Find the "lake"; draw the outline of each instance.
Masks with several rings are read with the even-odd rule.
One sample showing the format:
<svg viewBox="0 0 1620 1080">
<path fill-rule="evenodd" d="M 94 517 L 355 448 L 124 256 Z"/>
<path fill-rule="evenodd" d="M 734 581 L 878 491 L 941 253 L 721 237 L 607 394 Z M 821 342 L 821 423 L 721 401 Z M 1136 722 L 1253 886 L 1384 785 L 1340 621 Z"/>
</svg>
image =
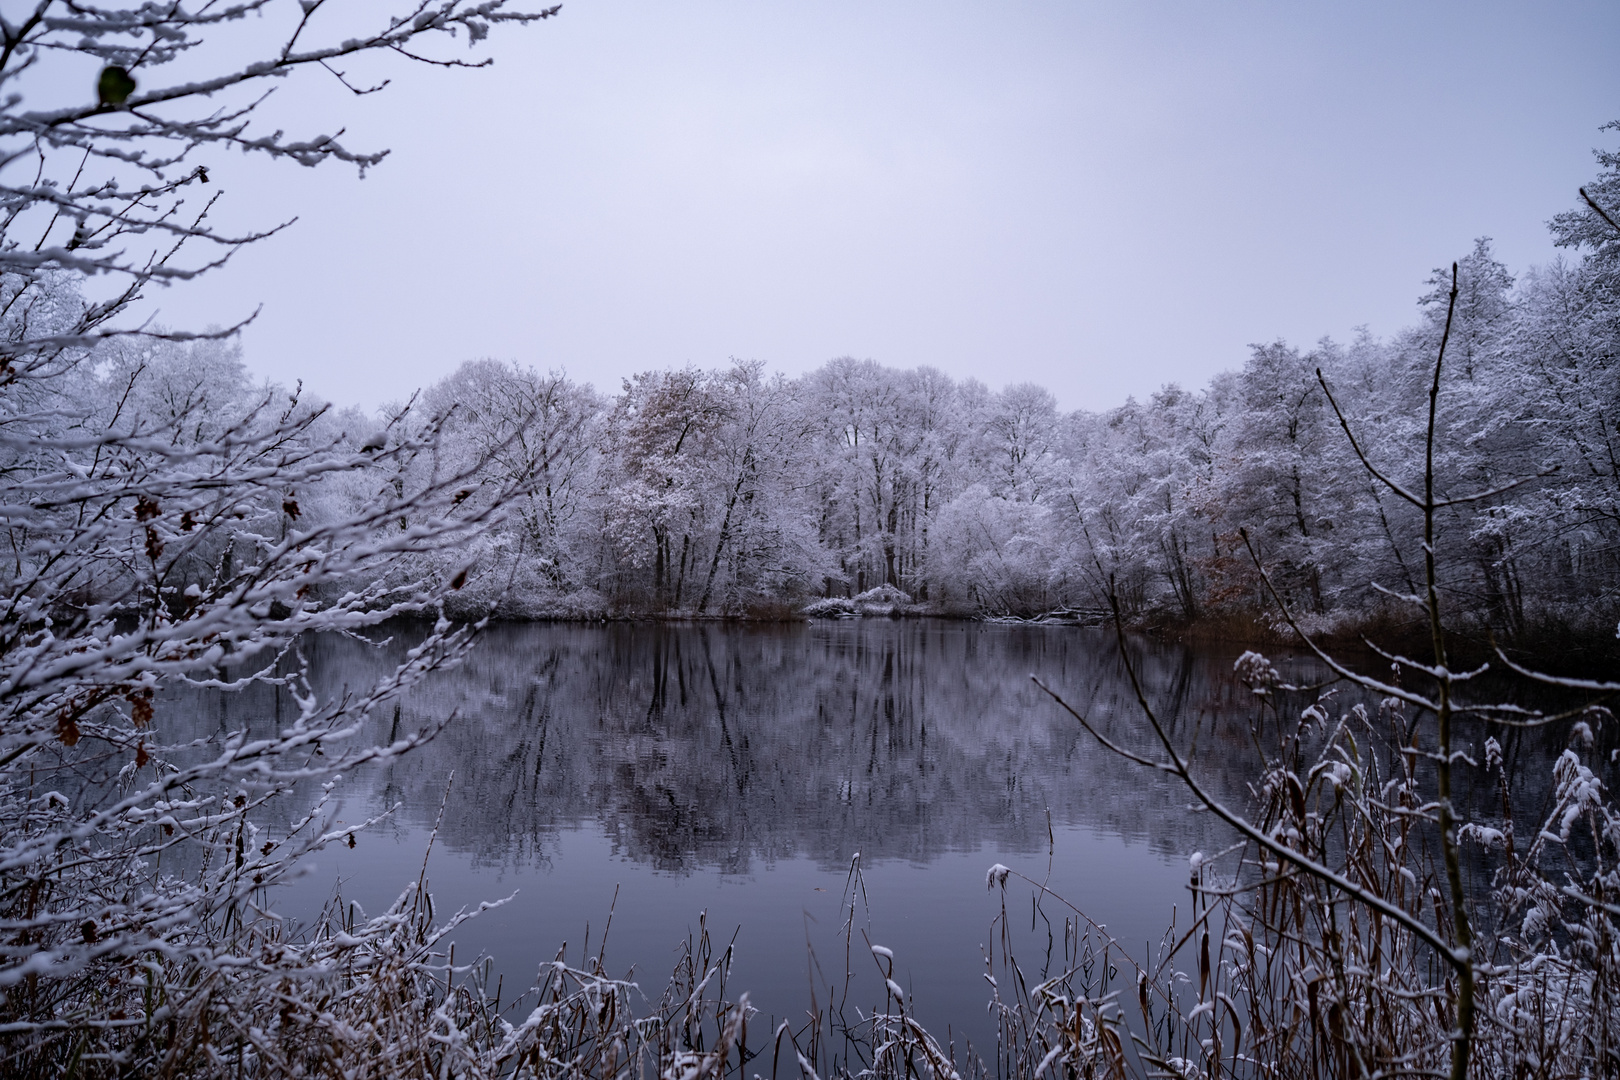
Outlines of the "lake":
<svg viewBox="0 0 1620 1080">
<path fill-rule="evenodd" d="M 308 919 L 340 888 L 343 899 L 377 913 L 420 874 L 434 820 L 443 817 L 426 869 L 439 914 L 511 896 L 455 933 L 457 962 L 487 953 L 509 996 L 564 947 L 573 963 L 601 953 L 611 973 L 631 972 L 653 1000 L 701 915 L 716 943 L 736 945 L 728 991 L 748 991 L 763 1031 L 843 986 L 851 861 L 858 851 L 864 892 L 855 902 L 852 1005 L 881 1003 L 883 982 L 859 935 L 895 951 L 895 977 L 936 1035 L 983 1049 L 992 1037 L 985 953 L 1011 944 L 1030 977 L 1045 967 L 1049 932 L 1060 948 L 1067 910 L 1014 877 L 1003 892 L 986 888 L 986 870 L 998 862 L 1048 885 L 1138 955 L 1148 956 L 1188 897 L 1188 854 L 1225 845 L 1225 834 L 1173 784 L 1110 755 L 1030 681 L 1034 673 L 1117 740 L 1143 747 L 1150 734 L 1124 673 L 1113 631 L 1072 627 L 870 619 L 789 624 L 522 624 L 491 627 L 466 661 L 415 691 L 394 715 L 374 718 L 376 739 L 454 714 L 451 724 L 424 750 L 344 779 L 339 817 L 352 822 L 398 807 L 351 848 L 329 848 L 278 902 L 281 912 Z M 1181 739 L 1196 739 L 1210 785 L 1238 801 L 1253 771 L 1247 731 L 1254 699 L 1231 673 L 1239 650 L 1131 641 L 1147 693 Z M 370 682 L 399 659 L 413 633 L 407 628 L 382 647 L 331 635 L 302 644 L 312 681 L 325 695 Z M 197 720 L 224 729 L 273 725 L 290 706 L 283 693 L 266 690 L 196 700 Z"/>
</svg>

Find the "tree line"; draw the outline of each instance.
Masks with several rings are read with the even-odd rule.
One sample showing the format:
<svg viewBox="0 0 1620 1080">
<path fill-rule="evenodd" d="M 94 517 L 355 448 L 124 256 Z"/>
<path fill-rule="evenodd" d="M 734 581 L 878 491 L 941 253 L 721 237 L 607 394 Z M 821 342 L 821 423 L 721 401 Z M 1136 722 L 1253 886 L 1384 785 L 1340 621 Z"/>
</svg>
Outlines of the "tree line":
<svg viewBox="0 0 1620 1080">
<path fill-rule="evenodd" d="M 795 379 L 768 372 L 760 361 L 638 372 L 609 395 L 555 371 L 488 359 L 469 362 L 416 398 L 371 416 L 287 396 L 288 408 L 308 412 L 307 434 L 384 456 L 432 428 L 435 453 L 412 458 L 413 476 L 465 471 L 460 499 L 503 518 L 469 544 L 436 554 L 433 571 L 462 581 L 455 604 L 512 617 L 788 612 L 814 600 L 893 586 L 923 611 L 1022 616 L 1106 607 L 1110 590 L 1131 617 L 1161 624 L 1254 617 L 1267 606 L 1255 558 L 1314 629 L 1348 625 L 1389 610 L 1387 593 L 1413 593 L 1423 557 L 1418 515 L 1370 480 L 1358 455 L 1394 479 L 1418 476 L 1429 402 L 1426 367 L 1445 328 L 1449 275 L 1437 271 L 1414 325 L 1389 338 L 1255 345 L 1246 364 L 1193 391 L 1174 385 L 1107 411 L 1062 411 L 1049 391 L 1028 382 L 998 390 L 927 367 L 902 370 L 844 356 Z M 1438 492 L 1483 486 L 1495 495 L 1447 508 L 1437 542 L 1449 609 L 1509 640 L 1549 626 L 1612 631 L 1620 590 L 1620 308 L 1620 244 L 1589 227 L 1596 214 L 1582 207 L 1552 221 L 1554 239 L 1577 254 L 1514 278 L 1482 238 L 1461 261 L 1451 336 L 1455 375 L 1439 392 Z M 281 392 L 253 384 L 234 343 L 149 339 L 103 343 L 101 359 L 58 387 L 72 402 L 101 401 L 95 423 L 143 422 L 182 440 L 207 440 Z M 408 469 L 359 481 L 348 472 L 288 484 L 270 511 L 281 534 L 348 512 L 357 482 L 405 487 Z M 194 557 L 180 576 L 199 580 L 220 569 Z M 1620 189 L 1614 155 L 1597 190 Z"/>
</svg>

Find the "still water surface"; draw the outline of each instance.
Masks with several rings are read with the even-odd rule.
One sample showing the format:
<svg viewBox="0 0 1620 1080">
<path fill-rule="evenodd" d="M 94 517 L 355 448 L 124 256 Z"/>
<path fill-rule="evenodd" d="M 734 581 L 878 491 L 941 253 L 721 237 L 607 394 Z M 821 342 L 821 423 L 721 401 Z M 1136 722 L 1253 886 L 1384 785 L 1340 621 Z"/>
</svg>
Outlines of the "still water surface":
<svg viewBox="0 0 1620 1080">
<path fill-rule="evenodd" d="M 487 952 L 510 992 L 566 944 L 570 961 L 597 954 L 609 910 L 614 911 L 604 959 L 614 974 L 630 970 L 653 999 L 702 912 L 713 937 L 737 945 L 729 991 L 747 990 L 762 1020 L 803 1017 L 812 992 L 843 981 L 848 869 L 859 851 L 866 889 L 855 926 L 896 953 L 896 976 L 925 1024 L 982 1048 L 991 1034 L 983 948 L 997 941 L 1003 902 L 1025 965 L 1038 972 L 1047 927 L 1032 909 L 1033 889 L 1014 880 L 1003 894 L 986 889 L 987 868 L 1001 862 L 1049 885 L 1139 953 L 1162 936 L 1176 904 L 1186 909 L 1187 854 L 1222 843 L 1212 821 L 1190 811 L 1182 791 L 1105 753 L 1030 681 L 1034 673 L 1117 738 L 1141 746 L 1148 734 L 1108 630 L 867 619 L 782 626 L 529 624 L 492 628 L 466 662 L 413 694 L 395 717 L 378 717 L 377 738 L 453 712 L 456 720 L 425 750 L 345 779 L 340 817 L 354 821 L 398 806 L 354 848 L 320 852 L 311 873 L 280 899 L 281 911 L 308 918 L 334 891 L 376 913 L 419 875 L 436 815 L 444 817 L 426 869 L 440 914 L 512 895 L 456 932 L 457 961 Z M 1198 726 L 1204 772 L 1216 789 L 1236 794 L 1247 777 L 1249 694 L 1232 676 L 1233 650 L 1133 643 L 1150 698 L 1185 738 Z M 373 681 L 408 646 L 408 634 L 380 649 L 333 637 L 305 647 L 316 687 L 328 694 Z M 209 702 L 222 729 L 271 723 L 282 703 L 240 696 Z M 856 956 L 856 975 L 882 1000 L 870 957 Z M 1062 933 L 1060 906 L 1041 905 Z"/>
</svg>

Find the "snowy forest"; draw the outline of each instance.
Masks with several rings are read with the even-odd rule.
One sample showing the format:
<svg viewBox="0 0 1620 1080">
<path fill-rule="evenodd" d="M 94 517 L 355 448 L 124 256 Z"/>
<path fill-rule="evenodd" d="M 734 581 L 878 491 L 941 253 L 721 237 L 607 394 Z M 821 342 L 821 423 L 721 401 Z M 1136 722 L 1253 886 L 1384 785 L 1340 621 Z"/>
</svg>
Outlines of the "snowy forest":
<svg viewBox="0 0 1620 1080">
<path fill-rule="evenodd" d="M 346 515 L 359 485 L 407 487 L 415 474 L 455 473 L 458 501 L 495 521 L 473 541 L 426 560 L 432 573 L 462 581 L 450 609 L 518 618 L 623 615 L 774 615 L 855 610 L 845 599 L 891 585 L 904 611 L 1022 617 L 1107 608 L 1110 582 L 1128 615 L 1151 626 L 1255 620 L 1268 604 L 1241 529 L 1275 581 L 1313 630 L 1360 626 L 1389 614 L 1384 588 L 1412 593 L 1422 572 L 1418 514 L 1370 479 L 1340 424 L 1347 422 L 1374 464 L 1396 477 L 1417 474 L 1431 362 L 1446 319 L 1449 273 L 1437 271 L 1414 326 L 1387 340 L 1256 345 L 1246 366 L 1194 391 L 1173 386 L 1105 412 L 1064 412 L 1039 385 L 992 388 L 930 369 L 897 370 L 846 356 L 793 379 L 754 361 L 637 373 L 613 395 L 518 363 L 479 359 L 375 418 L 253 382 L 232 342 L 111 341 L 48 389 L 62 432 L 128 429 L 199 447 L 246 424 L 297 422 L 296 440 L 376 453 L 433 434 L 433 453 L 365 471 L 291 479 L 234 508 L 202 548 L 177 543 L 185 523 L 157 514 L 151 571 L 162 590 L 215 589 L 229 558 Z M 1493 497 L 1448 508 L 1441 533 L 1447 603 L 1458 616 L 1509 641 L 1552 630 L 1607 636 L 1620 616 L 1620 243 L 1593 234 L 1590 213 L 1575 210 L 1552 222 L 1554 235 L 1575 257 L 1514 277 L 1482 238 L 1461 261 L 1452 339 L 1456 375 L 1442 386 L 1438 487 L 1496 489 Z M 67 289 L 20 297 L 10 285 L 8 317 L 35 327 L 80 304 Z M 1613 157 L 1600 190 L 1620 187 Z M 72 468 L 94 468 L 89 445 Z"/>
<path fill-rule="evenodd" d="M 450 413 L 449 437 L 491 457 L 480 484 L 530 486 L 477 562 L 478 594 L 513 616 L 566 611 L 745 612 L 892 586 L 936 612 L 1031 616 L 1062 609 L 1105 609 L 1110 577 L 1130 615 L 1180 623 L 1259 612 L 1267 602 L 1238 532 L 1247 527 L 1261 557 L 1296 607 L 1326 624 L 1381 610 L 1374 582 L 1410 593 L 1422 572 L 1417 515 L 1369 481 L 1340 425 L 1333 401 L 1382 470 L 1416 476 L 1431 361 L 1446 319 L 1448 274 L 1437 270 L 1415 326 L 1387 340 L 1256 345 L 1248 364 L 1195 391 L 1174 386 L 1102 413 L 1066 412 L 1037 384 L 993 389 L 927 368 L 900 370 L 843 357 L 795 380 L 771 374 L 758 362 L 637 374 L 612 396 L 516 364 L 474 361 L 423 395 L 428 414 Z M 1503 488 L 1493 499 L 1451 509 L 1443 533 L 1448 601 L 1507 639 L 1545 622 L 1609 632 L 1620 614 L 1620 248 L 1613 240 L 1586 257 L 1512 276 L 1482 239 L 1461 261 L 1453 343 L 1457 375 L 1444 386 L 1440 485 Z M 1573 249 L 1595 238 L 1584 211 L 1554 221 L 1556 240 Z"/>
</svg>

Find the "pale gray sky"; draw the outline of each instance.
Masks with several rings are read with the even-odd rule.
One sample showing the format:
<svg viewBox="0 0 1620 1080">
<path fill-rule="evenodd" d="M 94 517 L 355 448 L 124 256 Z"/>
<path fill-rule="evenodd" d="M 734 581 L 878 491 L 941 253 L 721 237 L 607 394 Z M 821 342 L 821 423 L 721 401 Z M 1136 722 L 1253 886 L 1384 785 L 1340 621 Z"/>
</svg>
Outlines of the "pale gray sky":
<svg viewBox="0 0 1620 1080">
<path fill-rule="evenodd" d="M 156 296 L 168 324 L 228 322 L 265 305 L 243 340 L 250 367 L 342 403 L 378 404 L 484 355 L 559 368 L 609 391 L 634 370 L 755 357 L 791 375 L 845 353 L 897 366 L 931 365 L 992 384 L 1040 381 L 1067 407 L 1104 408 L 1173 380 L 1192 386 L 1245 359 L 1247 342 L 1345 337 L 1360 323 L 1383 335 L 1410 322 L 1426 275 L 1488 234 L 1515 272 L 1554 255 L 1543 226 L 1595 172 L 1591 147 L 1620 145 L 1620 133 L 1596 130 L 1620 114 L 1620 3 L 1031 3 L 568 0 L 557 20 L 494 36 L 495 67 L 470 73 L 393 67 L 387 92 L 357 100 L 327 78 L 287 87 L 270 118 L 299 135 L 347 123 L 349 145 L 394 151 L 364 182 L 339 165 L 310 170 L 225 157 L 211 168 L 228 201 L 221 220 L 262 224 L 296 213 L 300 223 L 205 281 Z"/>
</svg>

